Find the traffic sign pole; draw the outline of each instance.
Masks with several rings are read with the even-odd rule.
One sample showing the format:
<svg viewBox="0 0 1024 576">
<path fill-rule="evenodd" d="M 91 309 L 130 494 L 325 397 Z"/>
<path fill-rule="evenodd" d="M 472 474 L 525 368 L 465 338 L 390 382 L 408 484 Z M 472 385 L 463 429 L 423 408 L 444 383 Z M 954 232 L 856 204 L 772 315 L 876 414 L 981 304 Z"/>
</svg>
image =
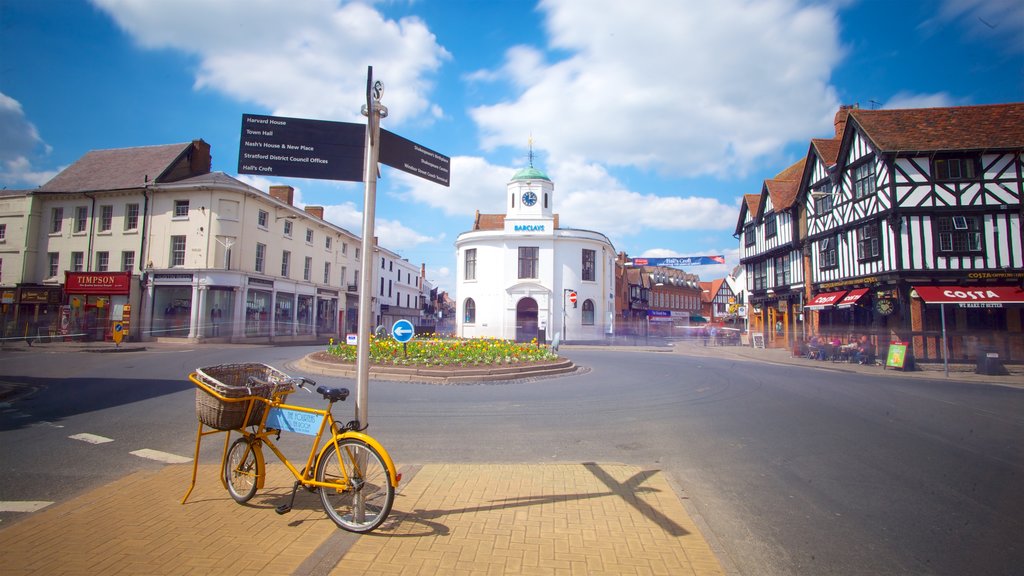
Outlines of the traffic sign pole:
<svg viewBox="0 0 1024 576">
<path fill-rule="evenodd" d="M 361 429 L 368 427 L 368 394 L 370 338 L 373 323 L 371 306 L 374 281 L 374 232 L 377 168 L 379 149 L 379 128 L 380 119 L 387 116 L 387 108 L 380 103 L 383 87 L 380 82 L 373 83 L 372 66 L 368 66 L 366 104 L 363 110 L 368 119 L 366 130 L 366 161 L 364 171 L 365 188 L 362 233 L 362 257 L 360 277 L 363 283 L 359 291 L 359 304 L 357 338 L 357 381 L 355 401 L 355 417 Z"/>
</svg>

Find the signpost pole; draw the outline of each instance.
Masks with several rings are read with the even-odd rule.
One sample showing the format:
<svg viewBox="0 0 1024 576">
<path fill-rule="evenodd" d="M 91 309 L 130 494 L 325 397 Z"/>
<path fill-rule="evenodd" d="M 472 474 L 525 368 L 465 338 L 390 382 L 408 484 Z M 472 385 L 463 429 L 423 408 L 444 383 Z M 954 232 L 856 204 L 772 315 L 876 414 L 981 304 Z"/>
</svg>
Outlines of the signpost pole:
<svg viewBox="0 0 1024 576">
<path fill-rule="evenodd" d="M 357 387 L 355 399 L 355 417 L 361 429 L 368 427 L 368 412 L 367 408 L 368 396 L 370 335 L 373 322 L 371 302 L 374 282 L 373 276 L 375 203 L 379 143 L 380 118 L 386 117 L 387 109 L 380 102 L 383 86 L 380 82 L 374 84 L 372 74 L 372 66 L 368 66 L 366 103 L 362 113 L 368 117 L 366 132 L 366 160 L 364 172 L 365 185 L 361 251 L 362 256 L 360 277 L 363 285 L 359 288 L 359 303 L 357 337 Z"/>
</svg>

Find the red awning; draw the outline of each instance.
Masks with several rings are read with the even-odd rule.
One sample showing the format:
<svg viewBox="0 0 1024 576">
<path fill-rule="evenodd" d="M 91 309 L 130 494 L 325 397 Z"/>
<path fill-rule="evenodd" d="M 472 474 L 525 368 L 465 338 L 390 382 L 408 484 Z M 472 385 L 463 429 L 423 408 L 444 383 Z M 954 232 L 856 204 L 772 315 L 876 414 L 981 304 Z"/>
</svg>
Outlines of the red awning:
<svg viewBox="0 0 1024 576">
<path fill-rule="evenodd" d="M 835 291 L 837 292 L 822 293 L 815 296 L 805 308 L 809 309 L 818 310 L 834 306 L 847 291 Z"/>
<path fill-rule="evenodd" d="M 964 307 L 998 307 L 1004 304 L 1024 304 L 1024 290 L 1019 286 L 917 286 L 913 288 L 926 303 L 954 303 Z"/>
<path fill-rule="evenodd" d="M 857 303 L 858 300 L 868 292 L 869 288 L 861 288 L 850 291 L 842 298 L 836 306 L 836 308 L 845 308 L 850 307 Z"/>
</svg>

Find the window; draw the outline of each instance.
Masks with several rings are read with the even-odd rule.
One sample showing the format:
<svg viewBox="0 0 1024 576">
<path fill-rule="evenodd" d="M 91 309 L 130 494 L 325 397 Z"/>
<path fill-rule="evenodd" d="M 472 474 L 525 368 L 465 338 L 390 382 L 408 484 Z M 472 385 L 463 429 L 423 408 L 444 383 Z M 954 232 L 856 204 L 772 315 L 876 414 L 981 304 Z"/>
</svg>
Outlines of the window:
<svg viewBox="0 0 1024 576">
<path fill-rule="evenodd" d="M 534 279 L 538 277 L 538 267 L 539 247 L 519 247 L 518 252 L 518 278 L 523 279 Z"/>
<path fill-rule="evenodd" d="M 471 298 L 467 298 L 464 304 L 464 323 L 469 324 L 475 323 L 475 315 L 476 309 L 474 300 Z"/>
<path fill-rule="evenodd" d="M 340 285 L 342 286 L 346 286 L 347 271 L 347 267 L 342 265 L 340 275 Z"/>
<path fill-rule="evenodd" d="M 744 235 L 745 247 L 755 246 L 756 241 L 755 228 L 753 223 L 749 223 L 744 226 Z"/>
<path fill-rule="evenodd" d="M 283 227 L 283 232 L 286 237 L 292 237 L 293 227 L 293 223 L 289 220 L 285 219 Z"/>
<path fill-rule="evenodd" d="M 973 158 L 943 158 L 939 159 L 935 159 L 933 171 L 935 179 L 939 181 L 950 181 L 974 179 L 976 174 L 977 160 Z"/>
<path fill-rule="evenodd" d="M 171 249 L 170 266 L 185 266 L 186 237 L 183 234 L 178 236 L 171 236 Z"/>
<path fill-rule="evenodd" d="M 84 206 L 76 207 L 74 227 L 74 233 L 84 233 L 86 229 L 88 221 L 88 207 Z"/>
<path fill-rule="evenodd" d="M 59 270 L 59 253 L 54 252 L 50 252 L 48 255 L 48 277 L 57 277 Z"/>
<path fill-rule="evenodd" d="M 261 243 L 256 244 L 255 266 L 255 270 L 260 273 L 264 273 L 265 269 L 266 245 Z"/>
<path fill-rule="evenodd" d="M 385 269 L 385 260 L 382 256 L 381 261 L 381 268 L 382 270 Z"/>
<path fill-rule="evenodd" d="M 109 232 L 112 230 L 113 206 L 109 205 L 104 205 L 100 207 L 101 212 L 99 226 L 100 232 Z"/>
<path fill-rule="evenodd" d="M 584 249 L 582 251 L 582 269 L 581 273 L 583 281 L 595 281 L 596 277 L 596 250 Z"/>
<path fill-rule="evenodd" d="M 62 231 L 63 211 L 63 207 L 55 207 L 51 209 L 51 221 L 50 234 L 58 234 Z"/>
<path fill-rule="evenodd" d="M 859 200 L 867 197 L 875 192 L 875 171 L 873 161 L 869 161 L 854 168 L 852 173 L 853 183 L 854 199 Z"/>
<path fill-rule="evenodd" d="M 290 258 L 291 253 L 287 250 L 282 251 L 281 270 L 281 276 L 286 278 L 289 276 Z"/>
<path fill-rule="evenodd" d="M 187 218 L 189 211 L 189 200 L 174 200 L 174 207 L 173 218 Z"/>
<path fill-rule="evenodd" d="M 342 247 L 341 251 L 342 255 L 347 255 L 348 249 L 347 251 L 348 247 L 347 242 L 342 242 Z"/>
<path fill-rule="evenodd" d="M 819 260 L 818 264 L 820 269 L 833 268 L 837 267 L 837 246 L 838 240 L 837 236 L 834 236 L 822 239 L 819 243 Z"/>
<path fill-rule="evenodd" d="M 361 254 L 361 248 L 356 247 L 354 253 L 354 257 L 356 260 L 360 260 Z"/>
<path fill-rule="evenodd" d="M 785 287 L 790 285 L 791 281 L 791 275 L 790 258 L 788 254 L 787 255 L 775 257 L 773 262 L 775 270 L 775 282 L 774 286 L 779 287 Z"/>
<path fill-rule="evenodd" d="M 257 221 L 258 226 L 262 228 L 266 229 L 268 225 L 269 215 L 268 211 L 262 210 L 258 210 Z"/>
<path fill-rule="evenodd" d="M 982 237 L 982 216 L 972 215 L 974 216 L 955 216 L 937 217 L 936 226 L 938 240 L 939 253 L 958 253 L 963 254 L 981 252 L 983 248 Z"/>
<path fill-rule="evenodd" d="M 752 290 L 763 290 L 767 288 L 767 274 L 768 262 L 764 260 L 752 265 L 752 271 L 753 281 Z"/>
<path fill-rule="evenodd" d="M 465 272 L 464 274 L 465 280 L 476 280 L 476 248 L 473 249 L 467 249 L 465 252 Z"/>
<path fill-rule="evenodd" d="M 323 279 L 323 284 L 330 284 L 330 277 L 331 263 L 326 261 L 324 268 Z"/>
<path fill-rule="evenodd" d="M 6 224 L 4 223 L 0 225 L 0 243 L 5 242 L 6 238 Z"/>
<path fill-rule="evenodd" d="M 764 225 L 765 233 L 765 237 L 768 238 L 776 236 L 777 232 L 776 214 L 773 212 L 765 215 Z"/>
<path fill-rule="evenodd" d="M 314 232 L 311 228 L 307 228 L 305 238 L 306 243 L 311 244 L 313 243 L 314 237 Z"/>
<path fill-rule="evenodd" d="M 139 207 L 138 203 L 126 204 L 125 210 L 124 229 L 126 231 L 138 229 Z"/>
<path fill-rule="evenodd" d="M 325 236 L 325 249 L 327 250 L 331 250 L 332 246 L 332 237 L 330 236 Z"/>
<path fill-rule="evenodd" d="M 135 259 L 135 255 L 134 251 L 123 251 L 121 261 L 121 271 L 132 271 L 134 267 Z"/>
<path fill-rule="evenodd" d="M 833 207 L 833 196 L 830 184 L 824 184 L 813 189 L 811 193 L 814 204 L 814 208 L 815 214 L 824 214 L 832 211 Z"/>
<path fill-rule="evenodd" d="M 582 310 L 581 321 L 582 325 L 587 325 L 591 326 L 594 325 L 595 319 L 595 309 L 594 302 L 588 298 L 582 304 Z"/>
<path fill-rule="evenodd" d="M 95 270 L 99 272 L 105 272 L 109 270 L 109 252 L 105 251 L 100 251 L 96 253 L 96 265 Z"/>
<path fill-rule="evenodd" d="M 880 257 L 880 224 L 876 222 L 861 227 L 857 229 L 857 256 L 860 261 L 864 261 L 876 259 Z"/>
<path fill-rule="evenodd" d="M 71 271 L 76 272 L 80 272 L 84 271 L 84 252 L 72 252 L 71 257 L 72 258 Z"/>
<path fill-rule="evenodd" d="M 312 261 L 313 261 L 312 257 L 306 256 L 304 262 L 303 280 L 307 281 L 311 281 L 312 265 Z"/>
</svg>

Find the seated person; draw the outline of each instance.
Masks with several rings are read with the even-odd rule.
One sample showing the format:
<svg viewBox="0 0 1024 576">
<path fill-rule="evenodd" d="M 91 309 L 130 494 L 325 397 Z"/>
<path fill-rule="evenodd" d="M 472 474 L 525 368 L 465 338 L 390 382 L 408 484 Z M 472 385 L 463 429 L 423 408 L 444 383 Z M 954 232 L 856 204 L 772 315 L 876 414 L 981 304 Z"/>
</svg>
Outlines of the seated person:
<svg viewBox="0 0 1024 576">
<path fill-rule="evenodd" d="M 815 335 L 812 335 L 808 342 L 807 347 L 807 358 L 812 359 L 818 359 L 822 351 L 822 344 L 819 337 Z"/>
<path fill-rule="evenodd" d="M 874 347 L 870 340 L 866 335 L 862 335 L 858 341 L 858 345 L 853 360 L 859 364 L 873 364 L 875 359 Z"/>
</svg>

